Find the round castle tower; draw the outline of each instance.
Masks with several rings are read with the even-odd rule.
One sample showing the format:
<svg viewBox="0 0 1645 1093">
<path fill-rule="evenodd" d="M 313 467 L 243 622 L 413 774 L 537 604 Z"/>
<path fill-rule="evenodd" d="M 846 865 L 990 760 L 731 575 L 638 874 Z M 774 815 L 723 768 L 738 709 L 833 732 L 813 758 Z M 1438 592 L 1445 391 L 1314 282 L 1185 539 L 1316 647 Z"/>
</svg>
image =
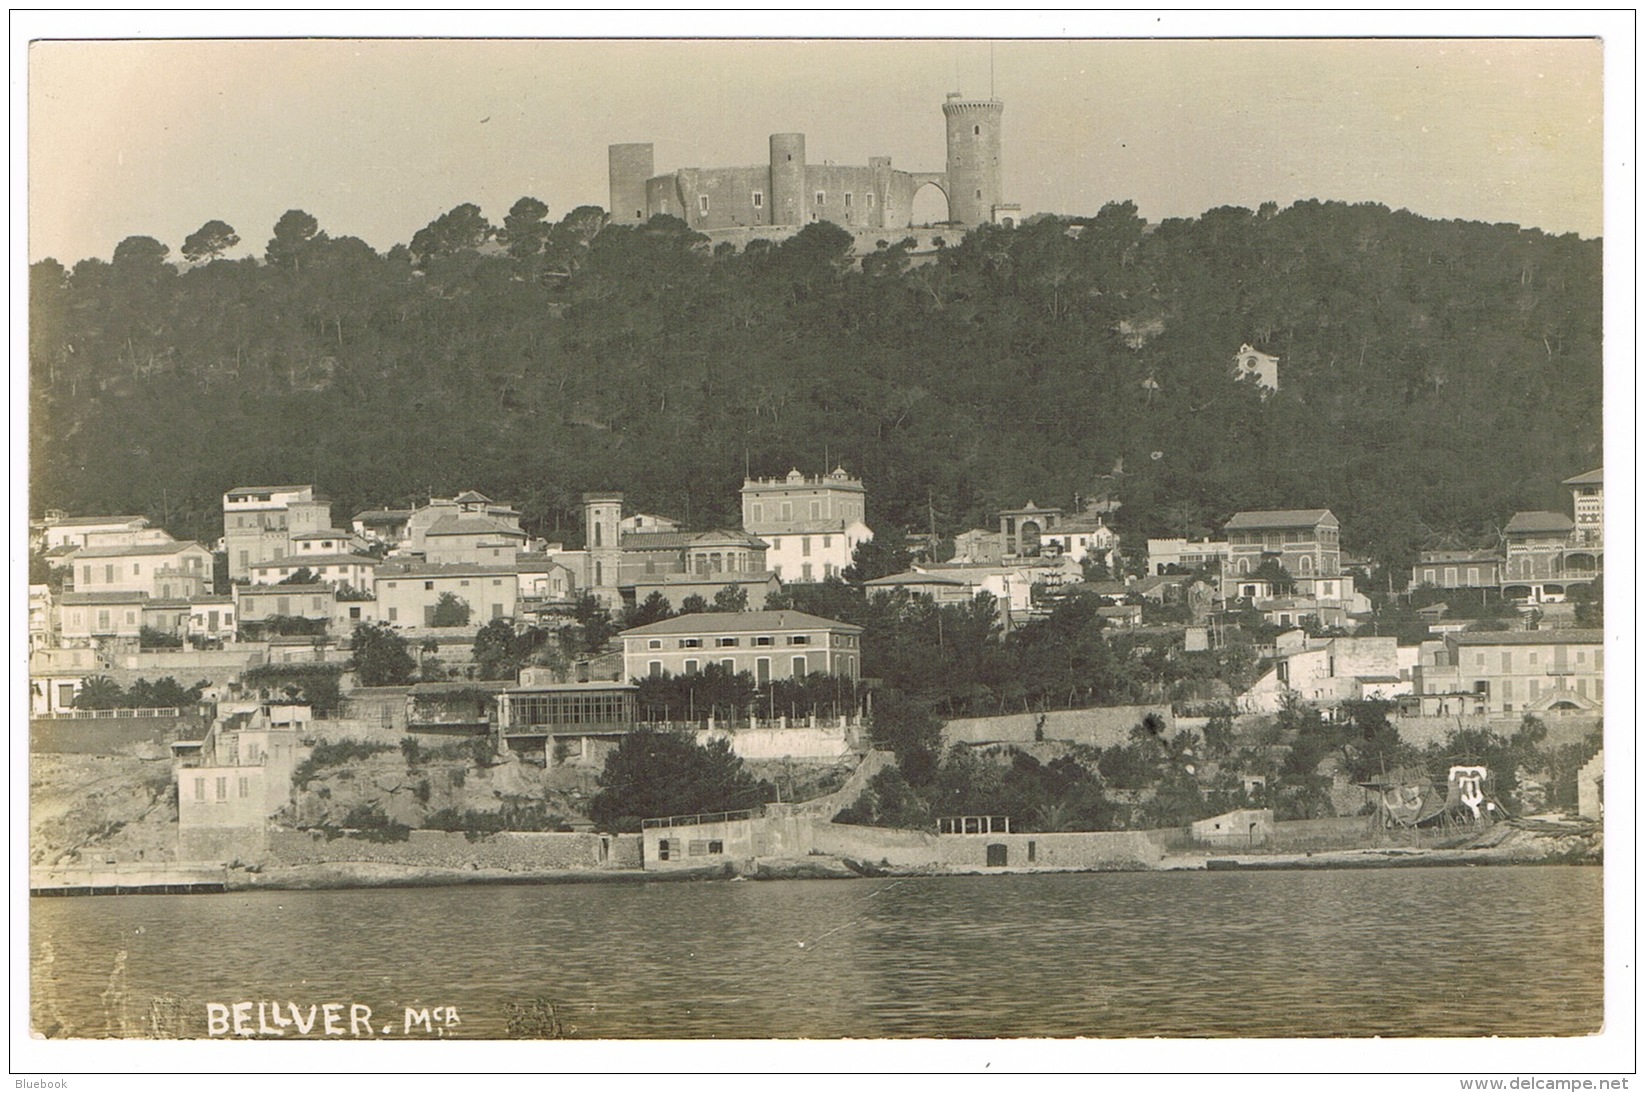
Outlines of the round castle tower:
<svg viewBox="0 0 1645 1093">
<path fill-rule="evenodd" d="M 967 100 L 952 92 L 942 106 L 946 121 L 948 199 L 950 220 L 968 228 L 991 222 L 1002 195 L 1001 143 L 1001 122 L 1004 104 L 995 100 Z"/>
<path fill-rule="evenodd" d="M 653 174 L 654 162 L 653 145 L 649 143 L 611 144 L 608 149 L 608 172 L 610 196 L 610 221 L 619 224 L 642 224 L 648 219 L 646 185 Z"/>
<path fill-rule="evenodd" d="M 803 223 L 805 207 L 806 167 L 805 134 L 801 133 L 771 134 L 769 139 L 771 200 L 770 221 L 773 225 L 799 225 Z"/>
</svg>

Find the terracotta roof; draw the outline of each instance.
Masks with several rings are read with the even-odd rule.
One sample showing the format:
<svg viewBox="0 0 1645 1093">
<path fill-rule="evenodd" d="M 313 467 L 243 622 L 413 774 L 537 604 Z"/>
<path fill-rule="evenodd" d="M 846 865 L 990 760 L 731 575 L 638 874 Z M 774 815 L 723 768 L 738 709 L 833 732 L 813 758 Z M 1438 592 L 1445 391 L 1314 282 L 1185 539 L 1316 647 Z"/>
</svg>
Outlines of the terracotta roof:
<svg viewBox="0 0 1645 1093">
<path fill-rule="evenodd" d="M 348 553 L 335 553 L 331 554 L 299 555 L 250 563 L 248 568 L 255 570 L 273 568 L 312 568 L 318 565 L 379 565 L 379 560 L 371 556 Z"/>
<path fill-rule="evenodd" d="M 412 515 L 411 510 L 384 509 L 370 510 L 356 514 L 353 521 L 369 525 L 376 524 L 388 524 L 404 522 Z"/>
<path fill-rule="evenodd" d="M 639 589 L 666 585 L 681 586 L 723 586 L 768 584 L 776 579 L 775 572 L 768 570 L 758 572 L 726 571 L 705 574 L 683 573 L 646 574 L 636 576 L 631 582 L 623 582 Z"/>
<path fill-rule="evenodd" d="M 754 535 L 816 534 L 842 534 L 847 526 L 846 521 L 842 518 L 798 521 L 755 521 L 747 524 L 744 529 Z"/>
<path fill-rule="evenodd" d="M 1309 509 L 1305 510 L 1271 510 L 1238 512 L 1224 526 L 1233 529 L 1311 527 L 1328 520 L 1328 526 L 1336 526 L 1336 519 L 1328 509 Z"/>
<path fill-rule="evenodd" d="M 906 572 L 864 582 L 865 587 L 895 587 L 913 585 L 943 585 L 963 588 L 968 587 L 967 583 L 958 579 L 938 574 L 924 573 L 916 571 Z"/>
<path fill-rule="evenodd" d="M 1567 485 L 1602 485 L 1602 468 L 1598 468 L 1564 480 L 1562 484 Z"/>
<path fill-rule="evenodd" d="M 1417 564 L 1430 564 L 1450 562 L 1494 562 L 1501 561 L 1493 549 L 1476 549 L 1474 550 L 1437 550 L 1420 552 Z"/>
<path fill-rule="evenodd" d="M 95 517 L 84 517 L 66 518 L 47 522 L 45 526 L 50 528 L 83 526 L 120 525 L 140 524 L 146 527 L 149 523 L 146 517 L 134 515 L 125 515 L 121 516 Z"/>
<path fill-rule="evenodd" d="M 490 504 L 492 499 L 474 490 L 467 490 L 457 496 L 454 500 L 459 503 L 479 503 Z"/>
<path fill-rule="evenodd" d="M 1602 645 L 1604 638 L 1603 631 L 1596 629 L 1576 629 L 1572 628 L 1529 631 L 1472 631 L 1448 635 L 1448 640 L 1464 645 L 1483 645 L 1506 644 L 1524 645 L 1537 644 L 1585 644 Z"/>
<path fill-rule="evenodd" d="M 76 554 L 76 560 L 104 558 L 142 556 L 159 556 L 175 554 L 192 547 L 201 550 L 206 550 L 199 542 L 190 541 L 186 542 L 174 541 L 166 543 L 154 543 L 88 548 L 83 549 Z"/>
<path fill-rule="evenodd" d="M 1573 529 L 1574 525 L 1571 519 L 1559 513 L 1543 511 L 1515 513 L 1504 529 L 1504 535 L 1535 533 L 1568 533 Z"/>
<path fill-rule="evenodd" d="M 74 592 L 64 593 L 60 601 L 63 605 L 124 604 L 144 603 L 149 599 L 147 593 L 139 591 L 109 591 L 105 592 Z"/>
<path fill-rule="evenodd" d="M 858 632 L 861 627 L 796 611 L 761 611 L 751 612 L 690 614 L 623 631 L 621 637 L 673 634 L 728 633 L 830 629 Z"/>
<path fill-rule="evenodd" d="M 303 484 L 301 485 L 287 485 L 238 487 L 225 492 L 225 497 L 233 497 L 265 493 L 277 493 L 296 492 L 313 489 L 312 484 Z"/>
<path fill-rule="evenodd" d="M 353 532 L 335 528 L 289 536 L 291 540 L 320 539 L 335 539 L 339 538 L 346 539 L 352 538 Z"/>
<path fill-rule="evenodd" d="M 488 516 L 470 515 L 457 516 L 449 515 L 438 520 L 424 533 L 425 537 L 457 535 L 495 534 L 521 539 L 525 539 L 525 533 L 520 529 Z"/>
<path fill-rule="evenodd" d="M 667 550 L 681 550 L 700 545 L 710 545 L 716 543 L 764 548 L 768 546 L 764 541 L 741 530 L 716 529 L 702 532 L 674 531 L 651 531 L 624 532 L 621 537 L 621 548 L 626 551 Z"/>
<path fill-rule="evenodd" d="M 452 576 L 515 576 L 517 572 L 516 565 L 511 561 L 492 564 L 470 563 L 386 562 L 379 566 L 375 576 L 379 578 L 415 577 L 432 578 Z"/>
<path fill-rule="evenodd" d="M 517 571 L 523 573 L 545 573 L 557 568 L 571 570 L 570 566 L 554 557 L 528 552 L 516 552 L 514 565 Z"/>
</svg>

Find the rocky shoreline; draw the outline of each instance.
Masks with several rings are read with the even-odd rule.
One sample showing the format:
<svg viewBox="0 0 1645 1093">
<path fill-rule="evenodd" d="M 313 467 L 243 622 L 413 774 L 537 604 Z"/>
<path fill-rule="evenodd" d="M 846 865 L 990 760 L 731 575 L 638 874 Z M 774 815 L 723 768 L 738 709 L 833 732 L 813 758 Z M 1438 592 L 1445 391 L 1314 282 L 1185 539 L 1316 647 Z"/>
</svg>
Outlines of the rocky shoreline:
<svg viewBox="0 0 1645 1093">
<path fill-rule="evenodd" d="M 1169 853 L 1154 861 L 1116 862 L 1103 866 L 1079 868 L 1036 866 L 892 866 L 846 857 L 820 855 L 719 864 L 692 869 L 647 870 L 630 868 L 509 869 L 500 867 L 417 865 L 345 860 L 286 865 L 232 866 L 195 878 L 200 891 L 302 890 L 503 885 L 672 883 L 717 880 L 814 880 L 1116 872 L 1202 872 L 1531 865 L 1552 864 L 1603 865 L 1603 834 L 1597 823 L 1529 820 L 1509 822 L 1441 845 L 1422 847 L 1381 846 L 1311 851 L 1254 851 L 1241 853 L 1213 850 Z M 31 889 L 47 894 L 77 894 L 74 870 L 55 869 L 31 877 Z M 176 886 L 183 868 L 156 867 L 151 881 Z M 127 890 L 144 889 L 145 876 L 126 868 L 118 879 Z"/>
</svg>

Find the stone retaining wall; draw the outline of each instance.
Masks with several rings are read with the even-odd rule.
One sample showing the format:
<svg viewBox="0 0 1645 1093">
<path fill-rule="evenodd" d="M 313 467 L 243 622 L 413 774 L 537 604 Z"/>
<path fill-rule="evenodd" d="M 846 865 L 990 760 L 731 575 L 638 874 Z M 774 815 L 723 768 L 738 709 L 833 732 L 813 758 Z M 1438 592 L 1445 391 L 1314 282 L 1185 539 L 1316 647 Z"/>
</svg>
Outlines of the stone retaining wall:
<svg viewBox="0 0 1645 1093">
<path fill-rule="evenodd" d="M 1030 833 L 937 836 L 942 864 L 950 867 L 963 866 L 988 868 L 988 847 L 1005 846 L 1006 867 L 1036 866 L 1050 868 L 1091 869 L 1146 868 L 1158 863 L 1164 852 L 1147 833 L 1136 831 L 1114 832 Z"/>
<path fill-rule="evenodd" d="M 178 838 L 178 862 L 206 862 L 224 864 L 236 861 L 249 864 L 265 861 L 269 855 L 267 831 L 263 825 L 234 827 L 180 827 Z"/>
<path fill-rule="evenodd" d="M 1419 748 L 1432 743 L 1441 743 L 1452 733 L 1461 728 L 1473 730 L 1486 729 L 1507 738 L 1521 727 L 1521 715 L 1511 715 L 1503 718 L 1390 716 L 1389 720 L 1398 730 L 1403 741 Z M 1603 717 L 1594 715 L 1569 715 L 1537 714 L 1549 732 L 1541 747 L 1547 748 L 1580 742 L 1588 736 L 1603 731 Z"/>
<path fill-rule="evenodd" d="M 171 717 L 71 719 L 30 719 L 30 751 L 41 754 L 113 755 L 125 753 L 139 744 L 150 744 L 163 749 L 172 739 L 202 739 L 208 726 L 205 719 L 195 716 Z"/>
<path fill-rule="evenodd" d="M 1031 743 L 1040 737 L 1047 741 L 1059 741 L 1103 747 L 1127 744 L 1131 730 L 1151 713 L 1159 719 L 1167 736 L 1174 735 L 1178 726 L 1169 704 L 1092 708 L 949 720 L 943 728 L 944 744 Z"/>
<path fill-rule="evenodd" d="M 407 841 L 379 843 L 349 836 L 332 840 L 308 831 L 274 830 L 268 834 L 268 858 L 269 864 L 296 865 L 332 862 L 373 862 L 432 868 L 473 868 L 529 870 L 617 868 L 617 858 L 638 859 L 637 848 L 626 844 L 614 853 L 613 837 L 587 833 L 502 832 L 470 840 L 464 832 L 412 831 Z M 626 836 L 632 843 L 638 836 Z"/>
</svg>

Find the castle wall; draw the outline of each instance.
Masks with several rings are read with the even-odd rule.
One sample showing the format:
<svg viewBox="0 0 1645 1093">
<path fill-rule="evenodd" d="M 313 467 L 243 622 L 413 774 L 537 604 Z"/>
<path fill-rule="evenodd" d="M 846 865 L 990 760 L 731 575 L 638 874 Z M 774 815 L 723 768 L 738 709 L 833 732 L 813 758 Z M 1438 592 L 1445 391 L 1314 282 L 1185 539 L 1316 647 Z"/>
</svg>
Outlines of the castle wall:
<svg viewBox="0 0 1645 1093">
<path fill-rule="evenodd" d="M 1020 216 L 1017 206 L 1002 206 L 1001 122 L 1004 105 L 998 101 L 966 100 L 952 94 L 944 104 L 947 155 L 944 171 L 912 173 L 892 169 L 890 157 L 872 157 L 867 167 L 808 163 L 804 133 L 771 134 L 767 164 L 747 167 L 686 168 L 662 175 L 652 175 L 653 151 L 651 144 L 621 144 L 608 147 L 612 223 L 634 224 L 659 214 L 678 217 L 696 231 L 798 227 L 825 220 L 855 232 L 904 229 L 912 224 L 914 195 L 926 184 L 936 184 L 948 199 L 949 221 L 967 228 L 995 221 L 997 208 Z"/>
<path fill-rule="evenodd" d="M 808 165 L 802 171 L 774 171 L 766 167 L 686 168 L 647 180 L 645 187 L 646 217 L 662 214 L 682 218 L 693 230 L 706 232 L 737 228 L 758 228 L 828 221 L 852 231 L 905 228 L 910 224 L 915 193 L 928 181 L 940 181 L 941 175 L 916 175 L 882 166 Z"/>
</svg>

